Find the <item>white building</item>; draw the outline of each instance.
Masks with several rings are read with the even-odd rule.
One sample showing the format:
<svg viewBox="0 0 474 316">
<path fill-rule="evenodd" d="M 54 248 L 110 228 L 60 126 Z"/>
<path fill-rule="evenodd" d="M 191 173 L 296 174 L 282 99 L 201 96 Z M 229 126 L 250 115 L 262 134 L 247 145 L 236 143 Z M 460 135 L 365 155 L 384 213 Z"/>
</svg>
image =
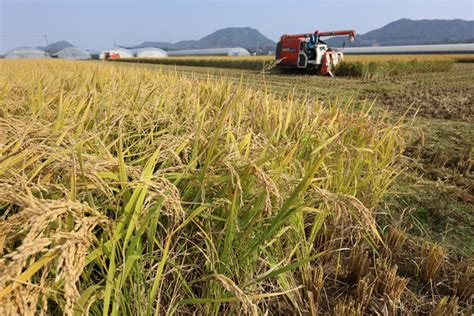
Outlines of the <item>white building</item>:
<svg viewBox="0 0 474 316">
<path fill-rule="evenodd" d="M 26 59 L 39 58 L 49 58 L 49 55 L 44 51 L 31 47 L 19 47 L 10 50 L 6 52 L 5 57 L 6 58 L 11 59 L 28 58 Z"/>
<path fill-rule="evenodd" d="M 200 56 L 204 55 L 215 56 L 250 56 L 249 51 L 243 48 L 239 47 L 233 48 L 223 48 L 201 49 L 180 50 L 174 51 L 169 51 L 168 54 L 170 56 Z"/>
<path fill-rule="evenodd" d="M 60 51 L 53 55 L 53 56 L 61 59 L 80 60 L 87 60 L 91 59 L 91 53 L 81 48 L 75 47 L 69 47 Z"/>
<path fill-rule="evenodd" d="M 161 49 L 153 47 L 146 47 L 148 48 L 144 48 L 133 50 L 135 57 L 142 58 L 163 58 L 168 56 L 167 52 Z"/>
</svg>

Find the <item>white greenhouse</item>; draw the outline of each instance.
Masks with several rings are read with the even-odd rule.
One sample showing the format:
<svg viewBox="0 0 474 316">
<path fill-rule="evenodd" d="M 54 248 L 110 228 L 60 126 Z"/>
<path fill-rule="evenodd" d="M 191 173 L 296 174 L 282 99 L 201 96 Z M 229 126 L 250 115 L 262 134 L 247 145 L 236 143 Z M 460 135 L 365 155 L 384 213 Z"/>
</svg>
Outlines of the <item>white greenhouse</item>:
<svg viewBox="0 0 474 316">
<path fill-rule="evenodd" d="M 87 60 L 91 59 L 91 53 L 81 48 L 75 47 L 70 47 L 63 49 L 55 54 L 54 57 L 56 57 L 61 59 L 80 60 Z"/>
<path fill-rule="evenodd" d="M 149 47 L 147 48 L 143 48 L 135 50 L 134 51 L 136 57 L 141 58 L 160 58 L 167 57 L 168 53 L 165 51 L 161 49 L 153 47 Z"/>
<path fill-rule="evenodd" d="M 133 56 L 133 52 L 127 49 L 119 47 L 115 47 L 110 49 L 102 51 L 101 51 L 99 55 L 99 59 L 114 58 L 132 58 Z"/>
<path fill-rule="evenodd" d="M 26 59 L 39 58 L 49 58 L 49 55 L 45 52 L 41 50 L 31 47 L 19 47 L 10 50 L 6 52 L 5 58 L 11 59 L 28 58 Z"/>
<path fill-rule="evenodd" d="M 223 48 L 201 49 L 195 49 L 185 50 L 169 51 L 168 54 L 170 56 L 191 56 L 198 55 L 221 56 L 250 56 L 249 51 L 243 48 L 239 47 L 233 48 Z"/>
</svg>

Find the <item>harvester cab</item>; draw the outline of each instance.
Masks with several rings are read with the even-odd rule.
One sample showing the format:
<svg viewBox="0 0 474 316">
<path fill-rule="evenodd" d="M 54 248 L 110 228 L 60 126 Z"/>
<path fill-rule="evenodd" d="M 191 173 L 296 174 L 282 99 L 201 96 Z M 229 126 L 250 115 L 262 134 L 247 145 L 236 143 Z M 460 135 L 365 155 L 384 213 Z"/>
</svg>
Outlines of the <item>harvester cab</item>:
<svg viewBox="0 0 474 316">
<path fill-rule="evenodd" d="M 339 31 L 325 32 L 315 31 L 314 33 L 291 35 L 283 35 L 277 45 L 276 54 L 276 59 L 280 61 L 276 64 L 279 68 L 310 69 L 316 69 L 321 75 L 333 75 L 332 71 L 337 64 L 343 59 L 343 52 L 328 47 L 326 43 L 320 37 L 333 36 L 339 36 L 348 35 L 351 43 L 355 37 L 355 31 L 351 30 L 345 31 Z"/>
</svg>

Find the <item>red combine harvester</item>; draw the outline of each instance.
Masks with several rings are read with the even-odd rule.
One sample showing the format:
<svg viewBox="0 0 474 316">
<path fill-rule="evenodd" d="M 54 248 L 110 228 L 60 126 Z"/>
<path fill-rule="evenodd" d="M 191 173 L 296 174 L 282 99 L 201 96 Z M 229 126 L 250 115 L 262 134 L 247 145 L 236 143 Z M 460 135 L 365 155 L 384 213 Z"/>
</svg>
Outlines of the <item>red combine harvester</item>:
<svg viewBox="0 0 474 316">
<path fill-rule="evenodd" d="M 121 57 L 120 54 L 116 53 L 114 53 L 106 52 L 105 54 L 105 58 L 106 60 L 111 59 L 117 59 Z"/>
<path fill-rule="evenodd" d="M 279 60 L 277 67 L 283 69 L 311 69 L 316 70 L 322 75 L 333 75 L 331 71 L 343 58 L 343 53 L 328 47 L 326 43 L 321 40 L 321 37 L 336 36 L 349 36 L 349 40 L 352 44 L 356 34 L 355 30 L 345 30 L 339 31 L 324 32 L 316 31 L 314 33 L 290 35 L 283 35 L 277 45 L 276 52 L 276 59 Z"/>
</svg>

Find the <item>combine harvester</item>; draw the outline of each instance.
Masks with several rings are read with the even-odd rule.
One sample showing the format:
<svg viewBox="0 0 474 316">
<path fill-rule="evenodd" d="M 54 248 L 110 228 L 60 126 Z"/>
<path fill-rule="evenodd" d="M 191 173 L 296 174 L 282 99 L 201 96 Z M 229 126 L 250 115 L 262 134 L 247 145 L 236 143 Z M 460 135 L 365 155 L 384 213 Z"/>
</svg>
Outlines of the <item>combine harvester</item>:
<svg viewBox="0 0 474 316">
<path fill-rule="evenodd" d="M 277 45 L 276 52 L 277 67 L 281 69 L 304 69 L 315 70 L 322 75 L 329 75 L 333 76 L 332 70 L 343 58 L 343 52 L 328 47 L 326 43 L 321 40 L 321 37 L 338 36 L 349 36 L 349 42 L 353 43 L 356 33 L 354 30 L 337 31 L 325 32 L 315 31 L 314 33 L 290 35 L 283 35 Z"/>
</svg>

